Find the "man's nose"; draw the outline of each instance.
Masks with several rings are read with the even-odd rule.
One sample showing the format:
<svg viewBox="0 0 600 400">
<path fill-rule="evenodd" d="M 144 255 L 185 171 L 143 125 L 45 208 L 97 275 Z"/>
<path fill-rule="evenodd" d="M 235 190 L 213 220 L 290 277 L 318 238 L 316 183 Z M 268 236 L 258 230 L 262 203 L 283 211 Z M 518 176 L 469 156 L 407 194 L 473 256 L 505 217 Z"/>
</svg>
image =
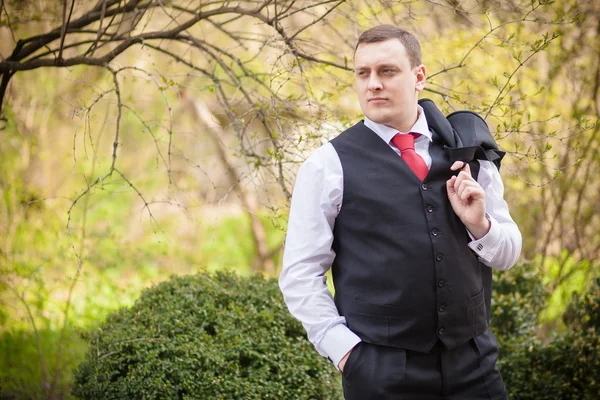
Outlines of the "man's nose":
<svg viewBox="0 0 600 400">
<path fill-rule="evenodd" d="M 378 78 L 378 76 L 374 73 L 372 73 L 369 78 L 368 87 L 368 89 L 374 91 L 381 90 L 382 86 L 381 82 Z"/>
</svg>

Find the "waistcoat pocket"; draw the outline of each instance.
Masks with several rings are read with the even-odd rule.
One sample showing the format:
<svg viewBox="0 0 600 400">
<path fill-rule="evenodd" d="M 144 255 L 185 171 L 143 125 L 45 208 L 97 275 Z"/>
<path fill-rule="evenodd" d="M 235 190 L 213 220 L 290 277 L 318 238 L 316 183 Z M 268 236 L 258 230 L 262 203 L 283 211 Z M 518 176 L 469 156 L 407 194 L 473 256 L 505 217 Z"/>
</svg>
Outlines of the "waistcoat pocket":
<svg viewBox="0 0 600 400">
<path fill-rule="evenodd" d="M 473 336 L 476 336 L 486 331 L 488 327 L 487 316 L 485 302 L 485 293 L 483 288 L 479 293 L 469 299 L 468 308 L 469 316 L 469 320 Z"/>
</svg>

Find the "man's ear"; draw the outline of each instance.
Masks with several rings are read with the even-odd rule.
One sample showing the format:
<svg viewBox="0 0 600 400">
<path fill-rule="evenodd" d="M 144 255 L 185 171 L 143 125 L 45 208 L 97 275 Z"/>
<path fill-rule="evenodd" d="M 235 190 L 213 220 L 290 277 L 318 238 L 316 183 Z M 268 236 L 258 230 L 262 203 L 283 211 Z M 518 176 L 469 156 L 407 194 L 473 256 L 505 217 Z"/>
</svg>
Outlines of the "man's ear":
<svg viewBox="0 0 600 400">
<path fill-rule="evenodd" d="M 418 91 L 422 91 L 424 89 L 426 81 L 427 76 L 426 67 L 422 64 L 418 65 L 420 66 L 415 67 L 414 71 L 416 79 L 415 85 L 415 89 Z"/>
</svg>

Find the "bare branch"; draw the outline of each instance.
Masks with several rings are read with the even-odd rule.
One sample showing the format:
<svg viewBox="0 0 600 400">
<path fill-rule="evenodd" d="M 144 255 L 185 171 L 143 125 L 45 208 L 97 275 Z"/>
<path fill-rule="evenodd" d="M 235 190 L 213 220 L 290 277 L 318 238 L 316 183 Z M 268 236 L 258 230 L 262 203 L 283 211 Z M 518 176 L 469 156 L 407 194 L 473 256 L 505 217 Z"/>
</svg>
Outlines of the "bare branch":
<svg viewBox="0 0 600 400">
<path fill-rule="evenodd" d="M 102 9 L 100 17 L 100 21 L 99 25 L 98 32 L 96 39 L 89 49 L 84 53 L 85 55 L 89 54 L 90 56 L 94 54 L 93 53 L 100 39 L 106 32 L 111 23 L 109 23 L 104 31 L 102 31 L 102 27 L 106 13 L 107 4 L 107 0 L 99 0 L 99 2 L 102 2 Z"/>
<path fill-rule="evenodd" d="M 115 137 L 113 143 L 112 163 L 110 169 L 111 173 L 115 168 L 117 157 L 117 151 L 119 143 L 120 125 L 122 113 L 122 108 L 123 106 L 121 98 L 121 93 L 117 75 L 119 73 L 109 67 L 106 67 L 108 71 L 110 71 L 113 77 L 114 88 L 117 98 L 117 115 L 115 132 Z"/>
<path fill-rule="evenodd" d="M 293 41 L 295 37 L 308 28 L 315 25 L 319 22 L 325 18 L 340 5 L 345 2 L 345 0 L 341 0 L 326 12 L 310 24 L 308 24 L 298 30 L 297 32 L 290 36 L 289 41 Z"/>
<path fill-rule="evenodd" d="M 15 49 L 9 59 L 17 61 L 22 60 L 41 48 L 55 40 L 61 37 L 62 24 L 61 27 L 54 29 L 48 33 L 31 37 L 26 39 L 19 40 Z M 78 19 L 70 23 L 66 33 L 75 32 L 97 21 L 103 15 L 97 5 L 94 9 L 83 15 Z M 128 12 L 134 9 L 141 0 L 130 0 L 125 6 L 109 10 L 105 14 L 105 16 L 111 16 Z M 121 0 L 107 0 L 107 7 L 120 3 Z M 149 7 L 152 3 L 148 3 Z"/>
<path fill-rule="evenodd" d="M 326 0 L 328 1 L 324 1 L 317 3 L 310 4 L 292 11 L 292 12 L 282 14 L 284 15 L 279 15 L 279 19 L 280 21 L 286 18 L 288 18 L 297 13 L 303 12 L 309 9 L 324 5 L 338 1 L 339 0 Z M 338 8 L 337 7 L 339 4 L 334 7 L 334 8 Z"/>
<path fill-rule="evenodd" d="M 3 10 L 5 14 L 7 19 L 7 25 L 11 34 L 14 43 L 17 43 L 17 40 L 14 34 L 14 31 L 11 22 L 10 16 L 4 0 L 0 0 L 0 15 L 1 17 Z"/>
<path fill-rule="evenodd" d="M 62 56 L 64 43 L 69 24 L 72 14 L 74 7 L 75 0 L 71 0 L 71 5 L 68 17 L 66 15 L 67 4 L 67 0 L 63 0 L 63 24 L 61 28 L 61 33 L 59 51 L 58 60 L 62 60 Z"/>
</svg>

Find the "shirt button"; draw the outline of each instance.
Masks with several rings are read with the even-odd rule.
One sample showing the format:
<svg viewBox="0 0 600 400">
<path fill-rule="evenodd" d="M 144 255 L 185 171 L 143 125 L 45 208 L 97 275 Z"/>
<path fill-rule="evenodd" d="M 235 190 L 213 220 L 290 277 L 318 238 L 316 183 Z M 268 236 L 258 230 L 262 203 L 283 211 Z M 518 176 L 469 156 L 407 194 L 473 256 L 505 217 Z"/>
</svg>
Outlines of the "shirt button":
<svg viewBox="0 0 600 400">
<path fill-rule="evenodd" d="M 444 286 L 446 283 L 444 280 L 440 280 L 438 283 L 438 287 L 440 287 L 440 288 Z"/>
<path fill-rule="evenodd" d="M 436 255 L 436 259 L 438 262 L 443 260 L 444 258 L 444 256 L 440 253 Z"/>
<path fill-rule="evenodd" d="M 431 232 L 431 234 L 435 237 L 439 235 L 440 233 L 440 231 L 436 229 L 433 229 Z"/>
<path fill-rule="evenodd" d="M 431 205 L 428 205 L 426 208 L 427 212 L 432 213 L 433 213 L 434 209 Z"/>
<path fill-rule="evenodd" d="M 439 335 L 443 335 L 445 333 L 445 329 L 443 327 L 439 329 L 438 332 Z"/>
<path fill-rule="evenodd" d="M 446 307 L 445 305 L 440 305 L 442 306 L 439 306 L 438 310 L 441 314 L 442 313 L 446 311 Z"/>
<path fill-rule="evenodd" d="M 421 187 L 423 191 L 427 191 L 428 189 L 428 185 L 423 183 L 421 186 Z"/>
</svg>

